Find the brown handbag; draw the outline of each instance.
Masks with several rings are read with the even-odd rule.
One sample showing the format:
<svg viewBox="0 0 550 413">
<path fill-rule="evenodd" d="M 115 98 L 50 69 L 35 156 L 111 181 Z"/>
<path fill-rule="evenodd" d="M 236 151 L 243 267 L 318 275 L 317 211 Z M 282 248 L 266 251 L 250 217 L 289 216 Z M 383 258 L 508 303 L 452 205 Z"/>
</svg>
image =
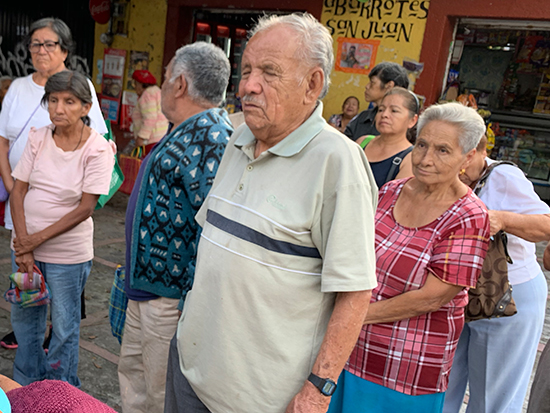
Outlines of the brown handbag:
<svg viewBox="0 0 550 413">
<path fill-rule="evenodd" d="M 508 278 L 508 263 L 513 263 L 507 251 L 507 236 L 505 232 L 500 231 L 491 238 L 487 254 L 482 269 L 481 274 L 475 288 L 469 290 L 469 302 L 465 309 L 465 322 L 496 317 L 512 316 L 518 312 L 514 301 L 512 297 L 512 287 L 509 283 Z M 503 164 L 513 164 L 510 162 L 495 162 L 489 166 L 476 185 L 474 191 L 477 195 L 482 188 L 483 188 L 490 173 L 497 166 Z"/>
<path fill-rule="evenodd" d="M 469 302 L 465 310 L 465 321 L 467 322 L 487 318 L 511 316 L 517 313 L 516 305 L 512 297 L 512 287 L 509 283 L 508 278 L 508 263 L 513 263 L 507 252 L 507 237 L 505 232 L 499 231 L 490 241 L 488 250 L 481 273 L 475 288 L 468 291 Z"/>
</svg>

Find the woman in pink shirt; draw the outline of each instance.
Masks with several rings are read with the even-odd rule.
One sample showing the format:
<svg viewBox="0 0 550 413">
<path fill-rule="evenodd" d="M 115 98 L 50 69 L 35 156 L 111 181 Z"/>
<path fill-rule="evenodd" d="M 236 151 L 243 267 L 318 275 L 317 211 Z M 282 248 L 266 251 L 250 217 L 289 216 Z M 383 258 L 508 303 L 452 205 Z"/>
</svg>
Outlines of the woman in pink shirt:
<svg viewBox="0 0 550 413">
<path fill-rule="evenodd" d="M 50 77 L 46 84 L 42 104 L 47 107 L 52 124 L 39 129 L 31 129 L 23 154 L 12 175 L 16 181 L 11 196 L 13 222 L 12 247 L 15 253 L 15 263 L 22 272 L 31 272 L 35 264 L 44 276 L 51 292 L 51 315 L 53 330 L 48 355 L 43 352 L 42 343 L 46 328 L 47 306 L 22 308 L 17 305 L 12 306 L 11 321 L 19 344 L 14 363 L 14 379 L 24 386 L 37 380 L 50 379 L 64 380 L 79 388 L 80 382 L 77 376 L 80 315 L 80 297 L 92 266 L 93 250 L 93 223 L 91 217 L 100 195 L 108 193 L 114 161 L 115 147 L 89 126 L 88 114 L 92 99 L 86 78 L 77 72 L 63 71 Z"/>
<path fill-rule="evenodd" d="M 148 70 L 137 70 L 133 72 L 132 77 L 135 82 L 135 88 L 139 99 L 132 116 L 133 124 L 133 130 L 136 142 L 136 146 L 150 145 L 160 141 L 165 134 L 168 128 L 168 121 L 161 111 L 161 90 L 156 84 L 156 79 Z"/>
</svg>

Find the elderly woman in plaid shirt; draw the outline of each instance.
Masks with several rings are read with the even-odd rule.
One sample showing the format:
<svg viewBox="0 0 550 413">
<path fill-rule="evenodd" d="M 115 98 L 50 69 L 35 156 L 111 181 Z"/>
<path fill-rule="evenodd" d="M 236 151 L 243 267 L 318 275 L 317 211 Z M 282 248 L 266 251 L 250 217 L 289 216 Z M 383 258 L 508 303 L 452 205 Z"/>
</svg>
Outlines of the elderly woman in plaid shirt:
<svg viewBox="0 0 550 413">
<path fill-rule="evenodd" d="M 412 153 L 413 177 L 390 182 L 381 188 L 375 222 L 375 231 L 378 287 L 373 290 L 371 304 L 359 339 L 341 376 L 329 409 L 330 413 L 351 413 L 400 411 L 410 413 L 441 412 L 453 358 L 464 323 L 464 308 L 468 302 L 467 289 L 476 285 L 487 249 L 489 238 L 489 223 L 487 211 L 483 204 L 459 178 L 472 159 L 485 128 L 482 118 L 472 109 L 456 103 L 449 103 L 428 108 L 418 121 L 418 137 Z"/>
</svg>

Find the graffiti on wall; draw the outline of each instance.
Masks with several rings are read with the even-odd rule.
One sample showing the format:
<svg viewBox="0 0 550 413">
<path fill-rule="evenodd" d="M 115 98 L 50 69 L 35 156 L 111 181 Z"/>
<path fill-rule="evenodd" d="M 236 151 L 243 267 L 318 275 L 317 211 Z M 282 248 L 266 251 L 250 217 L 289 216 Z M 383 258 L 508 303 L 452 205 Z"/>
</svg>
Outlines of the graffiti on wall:
<svg viewBox="0 0 550 413">
<path fill-rule="evenodd" d="M 371 39 L 375 40 L 392 39 L 398 42 L 410 42 L 413 31 L 419 20 L 424 20 L 428 17 L 429 0 L 370 0 L 366 2 L 360 2 L 356 0 L 324 0 L 324 6 L 323 13 L 330 15 L 326 21 L 326 25 L 332 35 L 350 38 Z"/>
<path fill-rule="evenodd" d="M 30 74 L 35 71 L 32 64 L 29 51 L 23 42 L 19 42 L 15 47 L 13 51 L 4 52 L 2 45 L 2 38 L 0 35 L 0 76 L 22 77 Z M 87 76 L 90 76 L 90 71 L 88 63 L 86 59 L 80 56 L 72 54 L 67 64 L 68 68 L 75 70 Z"/>
</svg>

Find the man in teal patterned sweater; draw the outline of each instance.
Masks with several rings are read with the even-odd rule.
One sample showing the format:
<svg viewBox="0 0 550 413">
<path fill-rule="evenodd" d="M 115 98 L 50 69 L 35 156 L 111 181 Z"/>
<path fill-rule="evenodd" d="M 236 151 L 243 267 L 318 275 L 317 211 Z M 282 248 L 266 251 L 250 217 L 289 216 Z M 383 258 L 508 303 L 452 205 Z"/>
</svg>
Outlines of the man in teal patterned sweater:
<svg viewBox="0 0 550 413">
<path fill-rule="evenodd" d="M 226 112 L 219 107 L 228 84 L 230 65 L 222 50 L 210 44 L 200 42 L 180 48 L 168 66 L 162 89 L 161 105 L 163 113 L 174 126 L 144 161 L 128 205 L 126 224 L 127 239 L 126 270 L 127 278 L 126 289 L 129 299 L 126 322 L 118 368 L 123 412 L 162 412 L 164 408 L 164 393 L 169 343 L 176 331 L 179 314 L 183 301 L 193 282 L 196 250 L 200 228 L 193 218 L 209 192 L 232 129 Z"/>
</svg>

